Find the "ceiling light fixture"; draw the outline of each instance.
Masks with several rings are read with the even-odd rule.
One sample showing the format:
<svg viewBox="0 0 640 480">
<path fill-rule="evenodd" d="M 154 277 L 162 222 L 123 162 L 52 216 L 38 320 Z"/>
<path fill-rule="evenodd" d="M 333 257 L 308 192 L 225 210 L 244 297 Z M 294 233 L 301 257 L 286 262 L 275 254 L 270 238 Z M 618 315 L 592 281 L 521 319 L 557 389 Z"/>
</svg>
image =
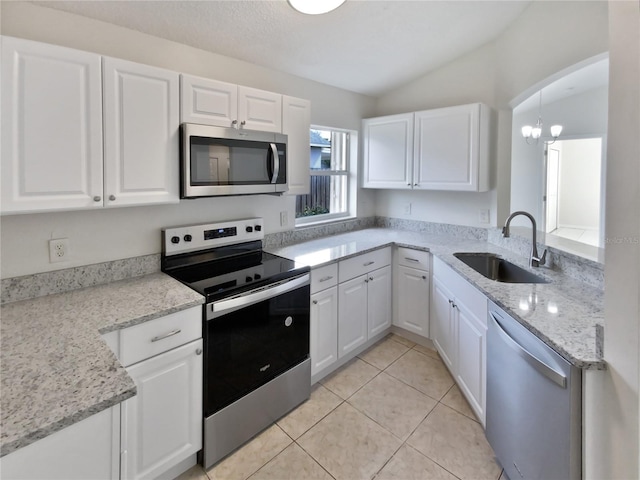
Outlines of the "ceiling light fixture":
<svg viewBox="0 0 640 480">
<path fill-rule="evenodd" d="M 301 13 L 313 15 L 327 13 L 336 9 L 343 4 L 347 0 L 287 0 L 290 6 Z"/>
<path fill-rule="evenodd" d="M 542 96 L 542 90 L 540 90 L 539 94 L 539 109 L 538 118 L 537 122 L 535 126 L 527 125 L 523 126 L 521 130 L 523 136 L 528 144 L 531 144 L 530 139 L 535 140 L 536 145 L 541 136 L 543 123 L 541 118 Z M 563 129 L 562 125 L 552 125 L 550 128 L 550 133 L 554 140 L 550 142 L 546 142 L 547 144 L 551 144 L 555 142 L 560 135 Z"/>
</svg>

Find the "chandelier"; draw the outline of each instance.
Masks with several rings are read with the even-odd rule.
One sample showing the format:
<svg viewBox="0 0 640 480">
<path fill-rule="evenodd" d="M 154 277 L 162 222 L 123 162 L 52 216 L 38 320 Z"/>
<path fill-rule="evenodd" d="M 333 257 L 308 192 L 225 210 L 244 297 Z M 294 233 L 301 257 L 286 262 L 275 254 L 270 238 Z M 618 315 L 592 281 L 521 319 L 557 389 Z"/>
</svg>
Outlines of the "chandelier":
<svg viewBox="0 0 640 480">
<path fill-rule="evenodd" d="M 543 125 L 541 116 L 542 100 L 542 90 L 539 91 L 539 106 L 538 119 L 535 126 L 527 125 L 523 126 L 521 130 L 523 136 L 527 144 L 537 143 L 542 134 L 542 129 Z M 550 127 L 550 133 L 554 140 L 546 143 L 549 144 L 554 143 L 560 135 L 563 129 L 562 125 L 555 124 Z M 536 141 L 534 143 L 530 140 Z"/>
</svg>

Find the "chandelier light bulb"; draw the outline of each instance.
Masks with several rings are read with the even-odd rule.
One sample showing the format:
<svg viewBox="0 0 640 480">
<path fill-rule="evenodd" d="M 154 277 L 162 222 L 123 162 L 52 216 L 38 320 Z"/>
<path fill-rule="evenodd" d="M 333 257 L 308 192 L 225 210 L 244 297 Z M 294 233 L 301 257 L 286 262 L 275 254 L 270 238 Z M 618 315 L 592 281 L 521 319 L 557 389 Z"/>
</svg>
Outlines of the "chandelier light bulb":
<svg viewBox="0 0 640 480">
<path fill-rule="evenodd" d="M 531 135 L 533 139 L 537 139 L 536 140 L 540 138 L 542 131 L 543 130 L 539 127 L 534 127 L 532 130 Z"/>
<path fill-rule="evenodd" d="M 533 127 L 529 125 L 526 125 L 522 127 L 522 134 L 524 138 L 530 138 L 532 134 L 532 131 Z"/>
<path fill-rule="evenodd" d="M 550 132 L 552 137 L 554 138 L 558 138 L 560 135 L 562 131 L 563 127 L 562 125 L 554 125 L 550 127 Z"/>
</svg>

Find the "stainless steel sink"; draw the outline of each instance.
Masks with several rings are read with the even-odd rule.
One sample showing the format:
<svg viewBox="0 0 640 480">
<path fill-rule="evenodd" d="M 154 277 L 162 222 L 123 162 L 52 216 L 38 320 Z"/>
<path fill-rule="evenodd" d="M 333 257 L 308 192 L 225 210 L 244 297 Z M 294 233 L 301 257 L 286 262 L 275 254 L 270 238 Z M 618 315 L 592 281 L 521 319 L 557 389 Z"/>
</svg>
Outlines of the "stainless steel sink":
<svg viewBox="0 0 640 480">
<path fill-rule="evenodd" d="M 454 253 L 454 256 L 473 269 L 487 278 L 496 281 L 506 283 L 549 283 L 549 281 L 522 268 L 492 253 Z"/>
</svg>

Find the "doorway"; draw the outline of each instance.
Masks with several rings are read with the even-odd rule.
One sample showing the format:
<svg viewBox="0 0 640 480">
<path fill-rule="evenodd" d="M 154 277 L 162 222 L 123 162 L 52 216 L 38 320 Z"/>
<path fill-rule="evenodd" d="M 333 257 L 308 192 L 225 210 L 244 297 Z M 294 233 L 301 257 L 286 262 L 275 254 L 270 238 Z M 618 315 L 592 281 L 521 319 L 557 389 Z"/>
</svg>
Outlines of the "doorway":
<svg viewBox="0 0 640 480">
<path fill-rule="evenodd" d="M 589 137 L 559 140 L 547 145 L 545 152 L 545 163 L 546 167 L 544 204 L 545 220 L 545 232 L 549 235 L 566 238 L 598 247 L 603 246 L 603 224 L 602 205 L 604 197 L 603 160 L 603 137 Z"/>
</svg>

